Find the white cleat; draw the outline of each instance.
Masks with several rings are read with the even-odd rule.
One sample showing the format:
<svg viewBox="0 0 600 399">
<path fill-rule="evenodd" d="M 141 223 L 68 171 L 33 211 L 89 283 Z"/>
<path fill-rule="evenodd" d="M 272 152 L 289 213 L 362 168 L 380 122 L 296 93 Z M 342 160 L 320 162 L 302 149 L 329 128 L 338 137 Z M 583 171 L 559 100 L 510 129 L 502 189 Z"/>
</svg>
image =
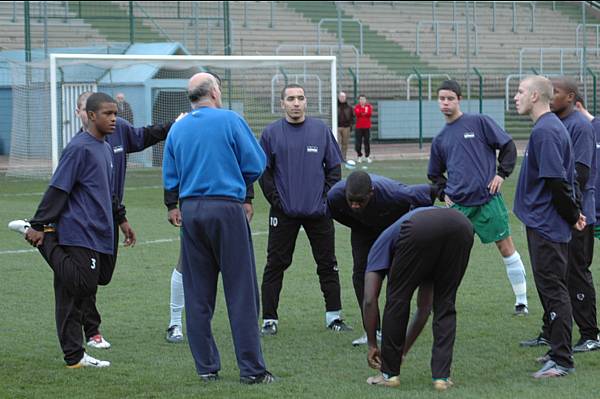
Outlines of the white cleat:
<svg viewBox="0 0 600 399">
<path fill-rule="evenodd" d="M 362 336 L 352 341 L 352 345 L 354 346 L 365 345 L 368 343 L 368 339 L 366 333 Z M 379 331 L 378 329 L 376 333 L 377 339 L 377 340 L 380 344 L 382 337 L 380 329 Z"/>
<path fill-rule="evenodd" d="M 28 221 L 24 220 L 14 220 L 10 222 L 9 221 L 8 228 L 11 230 L 21 234 L 25 234 L 28 229 L 30 228 L 30 224 Z"/>
<path fill-rule="evenodd" d="M 73 365 L 67 365 L 67 368 L 74 369 L 88 367 L 99 368 L 110 367 L 110 361 L 104 361 L 96 359 L 90 356 L 85 352 L 83 358 L 77 363 Z"/>
<path fill-rule="evenodd" d="M 367 342 L 367 337 L 366 333 L 360 337 L 352 341 L 352 344 L 353 346 L 366 345 L 368 341 Z"/>
</svg>

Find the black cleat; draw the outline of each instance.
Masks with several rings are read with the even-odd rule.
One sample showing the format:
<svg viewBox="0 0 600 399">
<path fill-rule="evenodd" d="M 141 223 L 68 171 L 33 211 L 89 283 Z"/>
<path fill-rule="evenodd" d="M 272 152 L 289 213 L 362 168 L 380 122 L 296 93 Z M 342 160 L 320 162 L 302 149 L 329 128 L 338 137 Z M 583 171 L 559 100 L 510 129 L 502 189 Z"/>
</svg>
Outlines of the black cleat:
<svg viewBox="0 0 600 399">
<path fill-rule="evenodd" d="M 258 375 L 250 376 L 240 377 L 240 383 L 248 385 L 259 384 L 267 384 L 274 383 L 276 380 L 274 376 L 268 371 L 266 371 L 263 373 Z"/>
<path fill-rule="evenodd" d="M 527 305 L 523 304 L 518 304 L 520 305 L 516 305 L 515 308 L 514 315 L 517 316 L 527 316 L 528 314 L 528 309 Z"/>
<path fill-rule="evenodd" d="M 261 336 L 276 335 L 278 330 L 278 325 L 274 322 L 265 322 L 261 329 Z"/>
<path fill-rule="evenodd" d="M 538 337 L 529 340 L 521 341 L 519 345 L 522 347 L 530 347 L 545 346 L 549 346 L 550 344 L 549 340 L 545 338 L 540 334 Z"/>
<path fill-rule="evenodd" d="M 600 341 L 598 340 L 590 339 L 584 340 L 582 337 L 574 347 L 573 345 L 573 352 L 577 353 L 586 352 L 592 351 L 600 349 Z"/>
<path fill-rule="evenodd" d="M 219 380 L 219 377 L 217 372 L 213 372 L 215 373 L 200 374 L 199 377 L 202 382 L 211 382 Z"/>
<path fill-rule="evenodd" d="M 351 331 L 354 329 L 348 325 L 341 319 L 336 319 L 332 323 L 331 322 L 327 328 L 333 331 L 338 332 L 344 332 Z"/>
</svg>

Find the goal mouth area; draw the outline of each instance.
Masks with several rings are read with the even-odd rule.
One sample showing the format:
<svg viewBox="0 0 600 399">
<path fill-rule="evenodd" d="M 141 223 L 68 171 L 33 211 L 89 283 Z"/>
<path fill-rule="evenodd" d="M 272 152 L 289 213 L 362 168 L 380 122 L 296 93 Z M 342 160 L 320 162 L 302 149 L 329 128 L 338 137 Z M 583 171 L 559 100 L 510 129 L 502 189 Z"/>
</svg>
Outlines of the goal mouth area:
<svg viewBox="0 0 600 399">
<path fill-rule="evenodd" d="M 304 87 L 307 100 L 307 115 L 323 120 L 334 132 L 337 128 L 337 99 L 336 56 L 207 56 L 173 55 L 55 54 L 50 54 L 49 62 L 43 66 L 22 64 L 13 74 L 13 90 L 19 90 L 13 101 L 13 109 L 20 111 L 14 115 L 22 115 L 24 109 L 29 117 L 13 121 L 9 170 L 41 169 L 36 175 L 50 176 L 55 169 L 63 149 L 73 136 L 79 132 L 82 125 L 76 113 L 78 96 L 84 92 L 104 92 L 114 97 L 124 97 L 131 111 L 129 118 L 135 128 L 172 121 L 182 112 L 189 112 L 190 106 L 187 91 L 188 80 L 196 73 L 209 72 L 217 74 L 221 80 L 222 107 L 237 112 L 243 116 L 257 137 L 269 123 L 284 116 L 281 106 L 281 91 L 288 83 L 297 83 Z M 131 167 L 149 167 L 162 165 L 162 142 L 142 152 L 128 155 L 128 162 Z M 51 168 L 38 160 L 50 159 Z"/>
</svg>

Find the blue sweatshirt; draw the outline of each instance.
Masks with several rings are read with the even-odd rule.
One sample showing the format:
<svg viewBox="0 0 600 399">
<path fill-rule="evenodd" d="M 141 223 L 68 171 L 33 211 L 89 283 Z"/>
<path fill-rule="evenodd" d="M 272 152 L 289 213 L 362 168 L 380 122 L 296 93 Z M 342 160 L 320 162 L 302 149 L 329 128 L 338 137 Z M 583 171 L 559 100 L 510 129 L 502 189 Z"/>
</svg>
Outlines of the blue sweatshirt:
<svg viewBox="0 0 600 399">
<path fill-rule="evenodd" d="M 246 195 L 246 186 L 257 180 L 265 168 L 265 155 L 249 127 L 242 117 L 232 111 L 214 108 L 204 107 L 195 110 L 173 125 L 166 141 L 163 159 L 163 178 L 165 190 L 178 191 L 180 200 L 191 197 L 226 197 L 243 201 Z"/>
</svg>

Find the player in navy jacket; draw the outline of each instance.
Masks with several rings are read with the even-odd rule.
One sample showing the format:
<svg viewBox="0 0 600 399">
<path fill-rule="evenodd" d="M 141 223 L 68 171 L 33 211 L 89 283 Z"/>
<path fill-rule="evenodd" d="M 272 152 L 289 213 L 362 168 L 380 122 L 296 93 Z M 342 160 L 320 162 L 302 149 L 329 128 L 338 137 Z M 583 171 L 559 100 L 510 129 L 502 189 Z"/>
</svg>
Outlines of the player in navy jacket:
<svg viewBox="0 0 600 399">
<path fill-rule="evenodd" d="M 517 153 L 515 144 L 509 135 L 490 117 L 479 114 L 465 114 L 460 110 L 461 90 L 457 81 L 450 80 L 442 82 L 438 90 L 438 101 L 440 109 L 446 120 L 446 125 L 434 139 L 432 143 L 428 171 L 428 178 L 440 186 L 445 186 L 444 195 L 441 200 L 463 212 L 473 223 L 475 231 L 483 244 L 495 243 L 502 257 L 515 297 L 515 315 L 524 315 L 528 313 L 527 303 L 525 269 L 520 256 L 512 240 L 507 209 L 500 191 L 504 181 L 512 172 L 516 163 Z M 498 166 L 496 166 L 496 151 L 498 151 Z"/>
<path fill-rule="evenodd" d="M 285 117 L 270 124 L 263 131 L 260 142 L 267 156 L 267 167 L 259 183 L 266 198 L 270 204 L 267 261 L 262 280 L 263 335 L 273 335 L 277 333 L 278 323 L 277 309 L 285 270 L 290 266 L 299 229 L 303 227 L 308 236 L 317 266 L 317 272 L 326 307 L 326 326 L 335 331 L 351 330 L 342 320 L 339 276 L 334 247 L 334 228 L 332 220 L 327 214 L 326 196 L 328 191 L 341 177 L 341 152 L 328 126 L 318 119 L 306 117 L 306 99 L 304 89 L 298 84 L 289 84 L 282 90 L 281 105 L 285 112 Z"/>
<path fill-rule="evenodd" d="M 544 378 L 565 376 L 573 371 L 573 361 L 571 344 L 572 312 L 568 289 L 568 245 L 573 227 L 581 232 L 587 223 L 575 197 L 575 160 L 569 133 L 558 117 L 550 111 L 549 103 L 553 95 L 552 83 L 547 79 L 536 75 L 522 80 L 515 98 L 517 111 L 521 114 L 528 114 L 535 123 L 525 153 L 515 194 L 514 213 L 525 224 L 532 268 L 537 290 L 544 309 L 544 315 L 550 319 L 548 333 L 550 352 L 539 359 L 545 365 L 534 374 L 534 378 Z"/>
<path fill-rule="evenodd" d="M 364 288 L 364 278 L 368 253 L 376 239 L 384 230 L 414 207 L 431 206 L 435 200 L 437 191 L 434 187 L 427 184 L 413 185 L 406 185 L 388 178 L 360 171 L 354 171 L 346 179 L 336 183 L 328 193 L 327 199 L 328 207 L 331 217 L 335 220 L 351 229 L 351 247 L 353 259 L 353 284 L 357 300 L 362 314 L 362 308 Z M 415 317 L 415 330 L 420 331 L 427 320 L 431 303 L 427 294 L 423 293 L 419 298 L 419 307 L 418 317 Z M 366 334 L 352 342 L 354 346 L 367 343 Z M 412 343 L 417 334 L 409 334 L 408 348 Z"/>
<path fill-rule="evenodd" d="M 572 229 L 572 237 L 568 245 L 569 269 L 568 278 L 568 285 L 574 319 L 580 330 L 580 339 L 573 349 L 574 352 L 584 352 L 600 348 L 596 318 L 595 299 L 595 292 L 590 268 L 592 263 L 594 242 L 593 231 L 596 220 L 595 190 L 596 171 L 597 167 L 594 130 L 591 123 L 582 113 L 577 111 L 575 107 L 576 99 L 579 95 L 576 82 L 568 77 L 553 78 L 554 95 L 550 104 L 551 109 L 559 118 L 567 130 L 571 139 L 575 164 L 577 187 L 577 194 L 581 203 L 582 212 L 586 218 L 587 225 L 583 231 Z M 521 342 L 521 346 L 535 346 L 548 344 L 550 323 L 548 315 L 544 315 L 542 333 L 535 338 Z"/>
<path fill-rule="evenodd" d="M 114 254 L 116 260 L 119 240 L 119 228 L 125 237 L 125 246 L 134 246 L 136 241 L 136 236 L 126 217 L 126 210 L 123 203 L 127 161 L 127 154 L 141 151 L 157 143 L 165 140 L 174 121 L 159 125 L 152 125 L 140 128 L 136 128 L 123 118 L 117 116 L 115 130 L 111 135 L 107 136 L 106 141 L 110 144 L 114 154 L 114 190 L 117 209 L 114 220 L 115 228 L 115 237 Z M 95 303 L 94 297 L 93 302 L 87 305 L 84 314 L 84 326 L 85 336 L 88 346 L 100 349 L 110 348 L 110 343 L 104 338 L 100 332 L 101 317 Z M 84 92 L 77 98 L 77 105 L 76 114 L 80 119 L 83 126 L 80 133 L 89 125 L 85 106 L 87 99 L 94 93 L 90 92 Z M 107 284 L 114 271 L 114 267 L 110 272 Z"/>
<path fill-rule="evenodd" d="M 49 186 L 33 218 L 24 228 L 27 241 L 38 249 L 54 272 L 54 285 L 56 308 L 55 314 L 57 331 L 66 364 L 69 368 L 90 367 L 107 367 L 111 363 L 96 359 L 86 354 L 83 346 L 82 331 L 83 323 L 82 314 L 88 304 L 94 303 L 98 284 L 107 284 L 112 275 L 115 259 L 114 253 L 115 249 L 113 214 L 116 209 L 114 198 L 114 165 L 112 148 L 104 139 L 114 131 L 116 125 L 117 105 L 115 100 L 103 93 L 97 93 L 87 98 L 87 112 L 89 123 L 84 131 L 74 137 L 64 149 Z"/>
<path fill-rule="evenodd" d="M 456 313 L 455 304 L 457 291 L 466 270 L 473 242 L 473 226 L 465 216 L 455 209 L 432 207 L 420 207 L 404 215 L 384 231 L 375 242 L 369 252 L 365 280 L 364 316 L 369 348 L 367 360 L 371 367 L 380 370 L 381 374 L 366 380 L 369 384 L 393 387 L 400 385 L 400 368 L 408 341 L 406 335 L 412 295 L 418 286 L 428 285 L 433 292 L 433 338 L 431 366 L 434 389 L 445 390 L 453 385 L 450 376 L 456 330 Z M 387 279 L 386 300 L 382 323 L 383 328 L 381 351 L 378 347 L 375 332 L 379 319 L 378 299 L 385 275 Z"/>
</svg>

